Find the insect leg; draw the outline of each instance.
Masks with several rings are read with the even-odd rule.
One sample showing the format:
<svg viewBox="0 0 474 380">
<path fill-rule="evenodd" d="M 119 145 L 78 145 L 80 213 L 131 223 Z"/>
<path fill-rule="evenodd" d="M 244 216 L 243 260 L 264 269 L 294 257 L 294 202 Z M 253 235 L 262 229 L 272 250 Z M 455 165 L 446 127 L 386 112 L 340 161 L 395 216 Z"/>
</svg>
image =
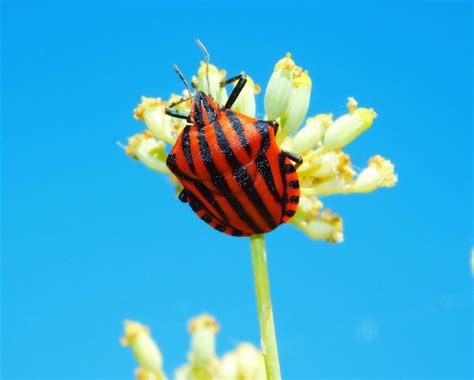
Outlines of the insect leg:
<svg viewBox="0 0 474 380">
<path fill-rule="evenodd" d="M 297 155 L 287 151 L 282 150 L 282 153 L 289 159 L 295 163 L 295 168 L 298 168 L 303 162 L 303 160 L 301 156 Z"/>
<path fill-rule="evenodd" d="M 171 108 L 175 107 L 175 106 L 187 101 L 188 101 L 192 98 L 186 97 L 181 97 L 181 98 L 175 101 L 168 105 L 170 106 L 167 107 Z"/>
<path fill-rule="evenodd" d="M 238 97 L 240 93 L 244 87 L 247 81 L 247 79 L 246 75 L 243 71 L 242 73 L 234 77 L 228 79 L 220 83 L 220 86 L 223 87 L 229 84 L 238 80 L 238 82 L 234 88 L 229 96 L 225 105 L 224 104 L 224 109 L 230 109 Z"/>
<path fill-rule="evenodd" d="M 165 110 L 165 114 L 172 117 L 184 119 L 188 120 L 189 118 L 189 113 L 179 110 L 175 110 L 168 107 L 166 107 Z"/>
<path fill-rule="evenodd" d="M 181 202 L 186 203 L 187 201 L 187 197 L 186 193 L 184 189 L 182 189 L 178 196 L 178 197 Z"/>
<path fill-rule="evenodd" d="M 275 137 L 277 133 L 279 128 L 279 123 L 277 121 L 273 120 L 274 121 L 268 121 L 268 124 L 273 127 L 274 131 L 274 132 Z"/>
</svg>

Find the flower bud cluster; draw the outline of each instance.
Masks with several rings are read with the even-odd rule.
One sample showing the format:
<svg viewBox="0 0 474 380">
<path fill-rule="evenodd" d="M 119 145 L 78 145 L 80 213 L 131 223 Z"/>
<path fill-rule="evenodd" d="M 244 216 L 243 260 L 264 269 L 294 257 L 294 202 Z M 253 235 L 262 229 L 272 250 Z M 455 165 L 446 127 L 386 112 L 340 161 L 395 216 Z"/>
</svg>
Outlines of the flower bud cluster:
<svg viewBox="0 0 474 380">
<path fill-rule="evenodd" d="M 213 317 L 205 313 L 191 320 L 188 327 L 191 334 L 190 351 L 188 355 L 188 362 L 177 369 L 174 375 L 174 380 L 265 380 L 266 376 L 264 362 L 262 353 L 250 343 L 242 343 L 234 350 L 225 354 L 220 358 L 216 356 L 215 341 L 216 335 L 219 330 L 219 325 Z M 163 370 L 163 362 L 159 348 L 150 336 L 149 329 L 137 322 L 125 321 L 125 337 L 121 338 L 122 345 L 130 346 L 137 362 L 140 366 L 135 372 L 136 380 L 166 380 Z"/>
<path fill-rule="evenodd" d="M 308 112 L 311 92 L 312 82 L 307 71 L 303 71 L 301 67 L 297 67 L 289 52 L 285 57 L 278 61 L 271 76 L 266 89 L 264 103 L 268 120 L 278 120 L 281 126 L 281 130 L 277 137 L 277 141 L 281 143 L 288 136 L 295 132 L 302 124 Z"/>
<path fill-rule="evenodd" d="M 390 161 L 378 155 L 371 158 L 366 168 L 358 171 L 353 167 L 349 155 L 342 150 L 371 127 L 377 115 L 373 109 L 360 107 L 354 98 L 349 97 L 347 103 L 347 113 L 335 117 L 329 112 L 306 118 L 311 95 L 312 81 L 307 71 L 296 65 L 289 52 L 276 63 L 266 88 L 264 96 L 264 106 L 267 120 L 277 120 L 280 126 L 277 136 L 277 141 L 283 149 L 302 156 L 304 162 L 298 169 L 301 192 L 299 208 L 297 214 L 290 221 L 312 238 L 332 242 L 343 241 L 341 218 L 327 210 L 325 212 L 318 197 L 328 195 L 370 192 L 382 187 L 394 187 L 397 181 L 394 166 Z M 171 117 L 165 114 L 165 107 L 175 104 L 174 108 L 189 112 L 191 101 L 185 97 L 189 95 L 183 92 L 183 96 L 173 95 L 166 101 L 156 98 L 142 97 L 142 101 L 134 111 L 135 118 L 145 122 L 148 130 L 129 139 L 129 143 L 125 150 L 128 154 L 156 172 L 169 174 L 178 194 L 182 187 L 166 167 L 166 153 L 176 140 L 178 135 L 186 124 L 185 120 Z M 224 104 L 228 96 L 226 88 L 222 86 L 227 72 L 202 61 L 196 75 L 192 80 L 193 86 L 197 89 L 211 94 L 218 103 Z M 261 88 L 247 75 L 247 82 L 233 106 L 233 110 L 253 117 L 257 116 L 256 97 Z M 312 205 L 310 212 L 305 211 L 308 204 Z"/>
</svg>

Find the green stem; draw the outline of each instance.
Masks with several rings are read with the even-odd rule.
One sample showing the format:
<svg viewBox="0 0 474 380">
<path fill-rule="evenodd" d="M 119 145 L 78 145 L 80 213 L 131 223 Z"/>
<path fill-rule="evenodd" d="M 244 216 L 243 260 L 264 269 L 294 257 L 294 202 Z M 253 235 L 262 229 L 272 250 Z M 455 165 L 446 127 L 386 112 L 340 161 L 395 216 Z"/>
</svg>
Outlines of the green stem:
<svg viewBox="0 0 474 380">
<path fill-rule="evenodd" d="M 280 370 L 277 345 L 275 332 L 268 274 L 265 247 L 264 234 L 259 234 L 250 236 L 254 276 L 256 292 L 258 314 L 261 336 L 262 351 L 264 356 L 266 375 L 267 380 L 281 380 Z"/>
</svg>

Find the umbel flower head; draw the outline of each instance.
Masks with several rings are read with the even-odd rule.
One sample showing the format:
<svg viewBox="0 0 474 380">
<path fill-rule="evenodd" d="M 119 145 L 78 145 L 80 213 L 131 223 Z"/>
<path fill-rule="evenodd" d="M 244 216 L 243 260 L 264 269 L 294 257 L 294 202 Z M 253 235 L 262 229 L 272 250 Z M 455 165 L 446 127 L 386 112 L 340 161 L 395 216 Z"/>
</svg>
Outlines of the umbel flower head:
<svg viewBox="0 0 474 380">
<path fill-rule="evenodd" d="M 393 163 L 378 154 L 369 159 L 366 168 L 357 171 L 351 163 L 349 154 L 343 151 L 351 142 L 372 126 L 377 115 L 373 108 L 359 107 L 357 101 L 351 97 L 347 99 L 347 110 L 345 114 L 335 117 L 330 112 L 307 117 L 310 101 L 312 82 L 308 71 L 296 65 L 289 53 L 276 63 L 266 88 L 264 96 L 265 120 L 277 120 L 281 127 L 276 137 L 281 148 L 302 156 L 303 164 L 297 169 L 299 178 L 301 195 L 297 212 L 289 222 L 306 233 L 312 239 L 339 242 L 343 241 L 343 225 L 341 217 L 328 209 L 324 209 L 320 196 L 355 193 L 367 193 L 382 187 L 393 187 L 397 181 Z M 142 97 L 142 101 L 134 111 L 135 118 L 145 123 L 146 127 L 145 131 L 130 138 L 125 149 L 127 154 L 158 173 L 169 175 L 177 194 L 182 190 L 180 183 L 169 170 L 166 164 L 167 154 L 186 124 L 185 120 L 169 116 L 165 112 L 166 107 L 182 98 L 178 94 L 173 94 L 167 99 Z M 206 64 L 202 62 L 192 82 L 196 89 L 209 93 L 209 89 L 219 103 L 225 103 L 228 95 L 225 89 L 219 84 L 226 79 L 226 71 L 210 64 L 206 70 Z M 260 87 L 247 75 L 248 80 L 238 99 L 231 109 L 252 117 L 256 115 L 256 96 L 260 91 Z M 191 104 L 189 100 L 178 104 L 174 109 L 189 112 Z M 209 80 L 205 77 L 208 70 Z"/>
</svg>

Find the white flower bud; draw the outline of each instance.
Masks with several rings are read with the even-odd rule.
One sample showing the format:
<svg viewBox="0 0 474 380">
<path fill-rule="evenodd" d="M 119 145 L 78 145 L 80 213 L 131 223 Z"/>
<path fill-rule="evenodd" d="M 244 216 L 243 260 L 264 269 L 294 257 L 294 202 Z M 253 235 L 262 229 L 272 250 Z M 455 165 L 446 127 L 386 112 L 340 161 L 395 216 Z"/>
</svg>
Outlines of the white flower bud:
<svg viewBox="0 0 474 380">
<path fill-rule="evenodd" d="M 354 192 L 370 192 L 380 187 L 394 187 L 397 181 L 397 177 L 394 173 L 394 165 L 389 161 L 378 155 L 370 159 L 368 167 L 361 172 L 357 177 L 353 185 L 352 190 Z"/>
<path fill-rule="evenodd" d="M 165 377 L 157 375 L 143 368 L 138 368 L 135 372 L 134 374 L 136 379 L 139 380 L 161 380 L 165 379 Z"/>
<path fill-rule="evenodd" d="M 247 82 L 233 106 L 232 109 L 240 113 L 244 114 L 248 116 L 255 117 L 256 113 L 256 106 L 255 95 L 259 93 L 260 87 L 254 84 L 253 80 L 247 75 Z"/>
<path fill-rule="evenodd" d="M 219 330 L 219 326 L 213 317 L 203 314 L 191 320 L 189 324 L 189 329 L 192 335 L 191 342 L 191 350 L 189 355 L 190 361 L 192 364 L 193 368 L 198 368 L 200 372 L 212 374 L 217 371 L 217 358 L 215 352 L 215 336 Z"/>
<path fill-rule="evenodd" d="M 166 103 L 162 102 L 160 98 L 149 98 L 142 96 L 142 102 L 134 109 L 134 115 L 137 120 L 143 120 L 154 136 L 159 139 L 174 145 L 176 138 L 173 134 L 172 128 L 173 118 L 172 118 L 165 114 L 164 110 Z"/>
<path fill-rule="evenodd" d="M 290 94 L 292 78 L 292 71 L 295 67 L 295 63 L 291 58 L 291 54 L 287 52 L 287 55 L 276 64 L 265 91 L 264 104 L 265 111 L 267 115 L 268 120 L 275 120 L 283 114 L 288 104 Z"/>
<path fill-rule="evenodd" d="M 280 122 L 282 130 L 279 134 L 281 139 L 295 132 L 302 124 L 306 116 L 309 106 L 312 83 L 307 71 L 303 72 L 300 67 L 296 67 L 293 71 L 292 85 L 287 106 L 280 118 Z"/>
<path fill-rule="evenodd" d="M 293 140 L 293 147 L 292 152 L 299 154 L 304 153 L 316 147 L 317 143 L 322 139 L 327 129 L 332 122 L 332 114 L 322 114 L 308 119 L 305 126 L 297 133 Z"/>
<path fill-rule="evenodd" d="M 329 209 L 323 212 L 319 215 L 317 219 L 309 221 L 308 225 L 307 225 L 305 230 L 309 237 L 316 240 L 325 240 L 332 243 L 339 243 L 343 241 L 342 224 L 342 220 L 337 214 L 333 214 Z"/>
<path fill-rule="evenodd" d="M 266 378 L 264 359 L 262 353 L 251 344 L 247 343 L 242 343 L 233 351 L 224 355 L 221 361 L 219 372 L 216 380 L 231 380 L 235 379 L 244 380 L 265 380 Z"/>
<path fill-rule="evenodd" d="M 325 179 L 333 177 L 342 177 L 349 181 L 354 174 L 349 156 L 341 151 L 329 151 L 321 154 L 314 155 L 305 161 L 304 162 L 299 171 L 301 179 L 304 181 L 305 178 L 310 177 L 321 179 Z"/>
<path fill-rule="evenodd" d="M 328 149 L 338 149 L 348 144 L 352 141 L 372 125 L 373 119 L 375 119 L 377 115 L 373 109 L 359 108 L 351 112 L 340 117 L 330 125 L 324 137 L 324 146 Z"/>
<path fill-rule="evenodd" d="M 156 375 L 160 379 L 165 379 L 162 368 L 163 362 L 161 353 L 158 347 L 151 337 L 150 334 L 149 329 L 140 323 L 132 321 L 125 321 L 125 336 L 121 340 L 122 345 L 131 347 L 133 353 L 137 361 L 143 369 Z"/>
<path fill-rule="evenodd" d="M 248 343 L 243 343 L 239 345 L 235 351 L 237 360 L 238 378 L 243 380 L 264 379 L 266 378 L 265 371 L 265 365 L 263 356 L 261 352 L 257 350 L 254 346 Z"/>
<path fill-rule="evenodd" d="M 169 173 L 166 163 L 167 154 L 165 150 L 165 143 L 152 137 L 150 132 L 147 131 L 142 134 L 138 134 L 130 138 L 129 139 L 129 143 L 125 150 L 128 155 L 140 161 L 151 169 L 161 173 Z"/>
</svg>

